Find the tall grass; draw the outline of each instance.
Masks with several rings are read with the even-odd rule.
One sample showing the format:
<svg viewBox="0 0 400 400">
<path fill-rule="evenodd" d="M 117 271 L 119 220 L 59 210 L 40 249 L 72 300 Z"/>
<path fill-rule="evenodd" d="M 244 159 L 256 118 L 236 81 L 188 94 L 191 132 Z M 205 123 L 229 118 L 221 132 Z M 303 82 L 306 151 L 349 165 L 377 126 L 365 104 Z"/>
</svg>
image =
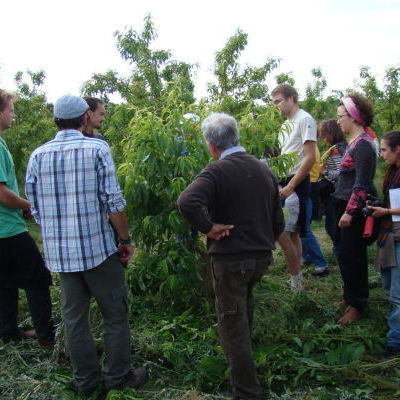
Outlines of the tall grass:
<svg viewBox="0 0 400 400">
<path fill-rule="evenodd" d="M 345 399 L 350 400 L 390 400 L 400 396 L 399 371 L 400 360 L 380 361 L 380 354 L 385 343 L 387 302 L 381 288 L 379 275 L 372 266 L 374 248 L 370 248 L 370 294 L 369 311 L 361 320 L 345 327 L 335 323 L 343 311 L 336 309 L 333 303 L 341 298 L 341 279 L 335 259 L 331 252 L 331 245 L 320 223 L 313 223 L 313 229 L 331 266 L 331 273 L 323 278 L 311 276 L 312 267 L 306 267 L 304 271 L 307 281 L 306 291 L 294 294 L 287 285 L 288 276 L 281 250 L 276 250 L 274 263 L 255 290 L 256 312 L 253 336 L 254 354 L 260 379 L 267 393 L 267 399 L 317 400 Z M 152 302 L 130 293 L 131 306 L 130 317 L 132 336 L 132 356 L 134 367 L 146 362 L 151 372 L 150 382 L 141 390 L 112 391 L 106 395 L 100 389 L 91 396 L 91 400 L 106 398 L 110 400 L 133 399 L 153 399 L 190 400 L 219 399 L 216 393 L 227 388 L 229 373 L 226 362 L 218 342 L 212 299 L 202 299 L 205 303 L 203 309 L 211 312 L 200 315 L 191 309 L 177 316 L 171 307 L 150 306 Z M 0 345 L 0 400 L 48 400 L 52 399 L 63 400 L 79 398 L 67 389 L 71 378 L 71 369 L 64 346 L 59 306 L 60 296 L 57 275 L 52 290 L 55 320 L 60 327 L 56 346 L 53 351 L 39 347 L 34 340 Z M 102 355 L 102 337 L 101 318 L 96 305 L 91 304 L 91 321 L 95 341 Z M 21 293 L 20 318 L 21 327 L 31 327 L 24 296 Z M 31 234 L 40 242 L 37 226 L 31 226 Z"/>
</svg>

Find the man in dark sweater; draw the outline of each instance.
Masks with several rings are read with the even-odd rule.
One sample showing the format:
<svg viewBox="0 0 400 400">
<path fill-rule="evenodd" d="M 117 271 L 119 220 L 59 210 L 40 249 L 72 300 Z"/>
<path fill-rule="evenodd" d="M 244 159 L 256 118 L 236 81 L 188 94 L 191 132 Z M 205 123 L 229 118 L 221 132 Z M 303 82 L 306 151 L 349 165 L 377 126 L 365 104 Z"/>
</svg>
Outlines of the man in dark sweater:
<svg viewBox="0 0 400 400">
<path fill-rule="evenodd" d="M 216 307 L 221 345 L 228 359 L 231 369 L 232 395 L 234 399 L 264 399 L 262 389 L 257 379 L 251 348 L 251 332 L 253 316 L 253 306 L 252 289 L 255 283 L 261 279 L 272 259 L 272 251 L 275 247 L 275 242 L 283 231 L 284 222 L 277 182 L 267 166 L 252 156 L 248 155 L 243 147 L 239 146 L 239 134 L 236 120 L 227 114 L 213 113 L 202 123 L 202 129 L 210 153 L 216 161 L 208 165 L 178 198 L 178 206 L 185 219 L 198 230 L 207 235 L 207 248 L 212 261 L 213 283 L 216 300 Z M 209 209 L 209 219 L 203 212 L 204 205 Z"/>
</svg>

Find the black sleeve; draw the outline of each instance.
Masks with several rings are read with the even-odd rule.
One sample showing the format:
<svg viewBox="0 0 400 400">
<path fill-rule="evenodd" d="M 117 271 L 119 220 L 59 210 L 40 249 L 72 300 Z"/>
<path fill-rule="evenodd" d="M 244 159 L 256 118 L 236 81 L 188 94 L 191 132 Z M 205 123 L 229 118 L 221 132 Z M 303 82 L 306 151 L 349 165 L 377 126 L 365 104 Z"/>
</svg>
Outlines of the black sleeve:
<svg viewBox="0 0 400 400">
<path fill-rule="evenodd" d="M 281 200 L 279 194 L 278 184 L 277 180 L 273 177 L 274 188 L 275 192 L 273 210 L 273 223 L 274 241 L 276 242 L 284 230 L 285 223 Z"/>
<path fill-rule="evenodd" d="M 356 178 L 354 188 L 361 188 L 365 190 L 369 189 L 371 182 L 371 177 L 373 177 L 376 160 L 376 154 L 371 144 L 365 140 L 361 140 L 358 144 L 354 150 L 353 156 L 355 161 L 356 169 Z"/>
<path fill-rule="evenodd" d="M 189 186 L 182 192 L 177 201 L 178 208 L 183 216 L 191 225 L 202 233 L 207 234 L 211 229 L 213 224 L 206 216 L 203 210 L 203 207 L 212 208 L 213 204 L 215 204 L 216 183 L 215 178 L 211 172 L 207 168 L 201 172 Z"/>
</svg>

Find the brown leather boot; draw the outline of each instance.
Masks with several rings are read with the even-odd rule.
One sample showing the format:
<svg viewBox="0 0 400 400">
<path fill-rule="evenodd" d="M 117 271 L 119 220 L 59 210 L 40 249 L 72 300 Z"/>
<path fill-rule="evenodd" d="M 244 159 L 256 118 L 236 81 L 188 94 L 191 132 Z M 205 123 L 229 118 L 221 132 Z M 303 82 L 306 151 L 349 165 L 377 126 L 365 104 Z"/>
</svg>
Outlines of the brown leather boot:
<svg viewBox="0 0 400 400">
<path fill-rule="evenodd" d="M 149 375 L 146 367 L 140 367 L 142 368 L 133 369 L 126 375 L 122 382 L 118 385 L 113 387 L 107 388 L 107 390 L 114 389 L 122 389 L 128 387 L 136 389 L 143 385 L 148 381 L 149 377 Z"/>
</svg>

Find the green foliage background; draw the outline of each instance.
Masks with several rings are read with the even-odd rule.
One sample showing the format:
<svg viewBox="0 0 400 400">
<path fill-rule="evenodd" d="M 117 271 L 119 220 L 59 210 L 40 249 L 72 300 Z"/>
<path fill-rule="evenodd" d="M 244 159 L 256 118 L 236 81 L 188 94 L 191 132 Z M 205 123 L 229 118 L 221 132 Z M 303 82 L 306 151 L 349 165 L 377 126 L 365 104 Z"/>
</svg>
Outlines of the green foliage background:
<svg viewBox="0 0 400 400">
<path fill-rule="evenodd" d="M 240 128 L 242 145 L 252 154 L 268 163 L 277 176 L 282 176 L 293 162 L 293 158 L 276 156 L 277 137 L 282 121 L 281 115 L 270 103 L 266 79 L 279 65 L 280 59 L 268 58 L 262 66 L 241 66 L 240 56 L 247 44 L 247 34 L 238 30 L 216 54 L 214 68 L 216 83 L 208 84 L 208 96 L 196 101 L 193 92 L 196 66 L 175 60 L 169 51 L 152 49 L 157 33 L 150 16 L 146 16 L 141 33 L 131 28 L 115 33 L 117 50 L 133 69 L 129 77 L 122 77 L 115 71 L 95 74 L 82 85 L 82 94 L 100 96 L 106 103 L 107 116 L 103 131 L 113 151 L 121 184 L 128 204 L 127 210 L 137 251 L 126 274 L 130 292 L 131 311 L 130 316 L 137 362 L 149 362 L 154 377 L 148 390 L 108 394 L 107 399 L 204 399 L 200 392 L 215 393 L 226 387 L 228 376 L 226 363 L 218 343 L 207 259 L 203 236 L 195 234 L 179 215 L 176 205 L 177 196 L 211 160 L 201 134 L 200 123 L 211 111 L 224 111 L 236 117 Z M 379 286 L 378 275 L 371 270 L 371 314 L 358 324 L 343 328 L 336 324 L 337 313 L 331 304 L 340 294 L 340 278 L 336 267 L 327 279 L 310 279 L 306 293 L 292 294 L 286 284 L 286 269 L 281 253 L 276 251 L 276 262 L 257 290 L 258 306 L 254 336 L 255 357 L 261 379 L 271 398 L 302 399 L 391 399 L 399 395 L 398 360 L 380 362 L 378 357 L 384 342 L 386 302 Z M 69 366 L 64 353 L 61 327 L 58 344 L 52 355 L 32 344 L 0 345 L 0 399 L 65 399 L 74 398 L 65 385 L 70 378 Z M 400 125 L 399 67 L 387 67 L 382 88 L 368 67 L 361 67 L 358 87 L 334 91 L 326 97 L 327 80 L 319 67 L 311 71 L 311 81 L 300 104 L 319 121 L 336 117 L 336 107 L 343 95 L 355 91 L 365 94 L 374 104 L 376 117 L 372 127 L 379 135 Z M 52 107 L 41 90 L 45 77 L 45 71 L 17 73 L 18 99 L 15 105 L 17 116 L 12 128 L 4 135 L 13 155 L 19 180 L 22 185 L 28 158 L 33 149 L 53 137 L 56 131 L 51 118 Z M 96 342 L 101 346 L 101 317 L 94 303 L 91 307 L 91 318 Z M 329 242 L 320 225 L 315 227 L 326 254 L 331 254 Z M 57 284 L 52 290 L 56 322 L 61 321 L 58 309 L 60 293 Z M 277 83 L 287 82 L 295 85 L 295 79 L 288 73 L 275 76 Z M 29 325 L 26 304 L 22 301 L 21 325 Z M 116 94 L 122 99 L 119 104 L 111 102 Z M 105 397 L 98 391 L 92 399 Z M 333 266 L 337 263 L 332 256 L 329 261 Z M 30 228 L 37 236 L 37 227 Z"/>
</svg>

